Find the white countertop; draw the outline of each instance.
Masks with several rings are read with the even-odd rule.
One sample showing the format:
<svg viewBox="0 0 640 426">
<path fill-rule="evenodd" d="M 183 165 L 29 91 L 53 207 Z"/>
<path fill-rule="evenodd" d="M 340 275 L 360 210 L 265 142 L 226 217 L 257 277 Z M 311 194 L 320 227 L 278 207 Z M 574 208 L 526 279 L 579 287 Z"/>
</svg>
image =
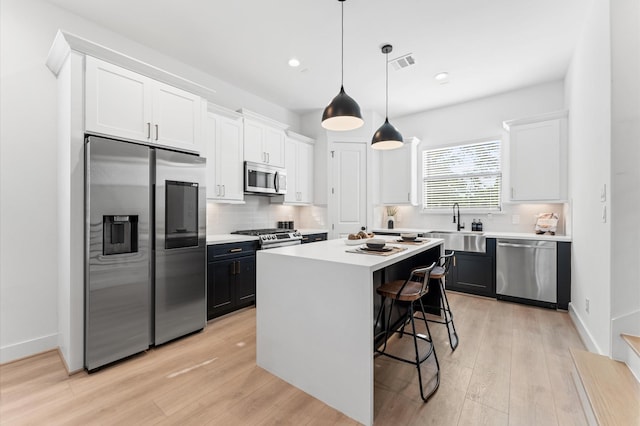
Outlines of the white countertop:
<svg viewBox="0 0 640 426">
<path fill-rule="evenodd" d="M 253 236 L 242 235 L 234 234 L 215 234 L 211 235 L 207 235 L 206 241 L 208 245 L 214 244 L 233 243 L 249 241 L 257 241 L 259 237 Z"/>
<path fill-rule="evenodd" d="M 347 250 L 354 250 L 360 246 L 349 246 L 345 244 L 344 239 L 337 239 L 317 242 L 313 244 L 309 244 L 288 246 L 267 250 L 262 250 L 258 252 L 258 256 L 288 256 L 305 259 L 317 260 L 332 263 L 337 263 L 368 268 L 371 272 L 385 267 L 404 259 L 442 244 L 443 239 L 430 239 L 427 243 L 420 245 L 414 245 L 394 243 L 397 238 L 381 236 L 379 238 L 389 241 L 391 246 L 401 247 L 407 249 L 398 253 L 387 256 L 383 256 L 370 254 L 352 253 L 347 252 Z"/>
<path fill-rule="evenodd" d="M 536 240 L 558 241 L 565 242 L 571 242 L 571 236 L 563 235 L 552 235 L 544 234 L 526 233 L 504 232 L 483 231 L 483 235 L 488 238 L 508 238 L 513 239 Z M 436 232 L 440 230 L 426 229 L 398 228 L 390 229 L 380 228 L 376 228 L 372 230 L 374 234 L 378 232 L 414 233 L 419 233 Z"/>
</svg>

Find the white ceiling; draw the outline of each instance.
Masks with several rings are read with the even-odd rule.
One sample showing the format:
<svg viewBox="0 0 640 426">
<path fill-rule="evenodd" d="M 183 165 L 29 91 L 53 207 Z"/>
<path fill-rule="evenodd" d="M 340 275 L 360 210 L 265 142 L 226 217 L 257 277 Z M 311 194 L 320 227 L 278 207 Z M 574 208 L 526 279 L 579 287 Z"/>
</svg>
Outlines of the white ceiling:
<svg viewBox="0 0 640 426">
<path fill-rule="evenodd" d="M 394 45 L 389 60 L 411 52 L 417 62 L 414 66 L 397 71 L 389 68 L 389 114 L 391 118 L 531 85 L 563 78 L 591 0 L 348 0 L 344 2 L 345 50 L 344 88 L 360 105 L 363 110 L 374 109 L 383 115 L 385 96 L 385 59 L 379 47 L 386 42 Z M 47 0 L 122 35 L 193 66 L 295 112 L 303 112 L 324 107 L 338 93 L 340 82 L 340 1 L 334 0 Z M 442 70 L 450 73 L 449 84 L 439 84 L 432 77 Z M 287 65 L 288 58 L 296 56 L 302 65 L 295 69 Z"/>
</svg>

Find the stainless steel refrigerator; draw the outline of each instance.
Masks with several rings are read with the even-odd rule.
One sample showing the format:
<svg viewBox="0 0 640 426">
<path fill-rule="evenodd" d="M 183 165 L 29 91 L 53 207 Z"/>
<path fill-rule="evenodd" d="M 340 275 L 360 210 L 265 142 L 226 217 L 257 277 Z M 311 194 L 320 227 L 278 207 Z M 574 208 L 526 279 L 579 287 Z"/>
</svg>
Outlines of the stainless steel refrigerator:
<svg viewBox="0 0 640 426">
<path fill-rule="evenodd" d="M 93 136 L 88 136 L 85 148 L 85 255 L 85 369 L 92 370 L 203 328 L 206 322 L 206 224 L 205 159 L 198 156 Z"/>
</svg>

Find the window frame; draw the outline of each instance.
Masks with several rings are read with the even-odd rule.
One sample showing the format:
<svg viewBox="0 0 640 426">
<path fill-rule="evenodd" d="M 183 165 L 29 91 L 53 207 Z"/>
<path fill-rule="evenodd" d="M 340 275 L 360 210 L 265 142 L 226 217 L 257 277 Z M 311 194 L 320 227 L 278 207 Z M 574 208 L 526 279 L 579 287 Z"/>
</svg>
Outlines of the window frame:
<svg viewBox="0 0 640 426">
<path fill-rule="evenodd" d="M 420 175 L 419 179 L 420 201 L 420 213 L 428 215 L 437 214 L 451 214 L 450 210 L 452 206 L 437 208 L 425 208 L 425 198 L 424 193 L 425 189 L 424 160 L 425 151 L 459 147 L 460 146 L 471 145 L 498 141 L 500 149 L 500 175 L 501 179 L 499 193 L 499 205 L 495 208 L 491 208 L 463 207 L 466 213 L 503 214 L 506 201 L 504 192 L 505 178 L 505 163 L 506 145 L 502 136 L 497 135 L 495 136 L 478 139 L 459 141 L 443 144 L 424 146 L 420 153 L 419 159 Z M 472 173 L 467 176 L 476 176 L 485 174 L 487 173 Z"/>
</svg>

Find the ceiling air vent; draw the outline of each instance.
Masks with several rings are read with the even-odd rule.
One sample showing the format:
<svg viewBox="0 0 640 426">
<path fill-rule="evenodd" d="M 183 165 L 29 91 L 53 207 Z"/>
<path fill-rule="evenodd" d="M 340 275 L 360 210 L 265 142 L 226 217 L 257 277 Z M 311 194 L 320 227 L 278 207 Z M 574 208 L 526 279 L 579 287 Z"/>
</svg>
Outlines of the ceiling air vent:
<svg viewBox="0 0 640 426">
<path fill-rule="evenodd" d="M 390 63 L 396 71 L 401 69 L 406 68 L 415 64 L 415 60 L 412 54 L 410 53 L 389 61 Z"/>
</svg>

